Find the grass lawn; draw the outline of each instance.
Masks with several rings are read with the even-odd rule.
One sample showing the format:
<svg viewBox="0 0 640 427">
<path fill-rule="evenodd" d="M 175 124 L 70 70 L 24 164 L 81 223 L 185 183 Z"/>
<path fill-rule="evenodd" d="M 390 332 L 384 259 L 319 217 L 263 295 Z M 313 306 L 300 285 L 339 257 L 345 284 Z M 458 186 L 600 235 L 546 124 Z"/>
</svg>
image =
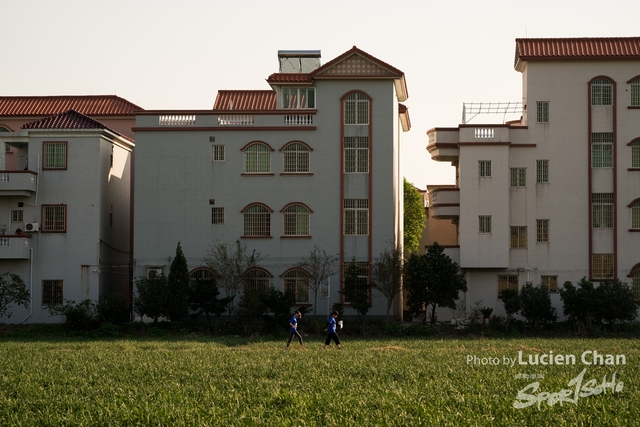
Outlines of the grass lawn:
<svg viewBox="0 0 640 427">
<path fill-rule="evenodd" d="M 86 338 L 6 339 L 0 340 L 0 426 L 223 426 L 246 425 L 275 426 L 552 426 L 631 426 L 640 424 L 640 346 L 635 339 L 360 339 L 348 337 L 343 340 L 343 350 L 322 349 L 322 337 L 308 337 L 306 350 L 294 343 L 285 351 L 285 340 L 199 337 L 191 336 L 181 338 L 92 340 Z M 583 352 L 590 363 L 596 350 L 597 354 L 618 356 L 619 365 L 585 365 L 581 359 Z M 554 365 L 518 365 L 519 350 L 523 360 L 553 361 Z M 516 410 L 514 402 L 525 404 L 538 397 L 541 402 Z M 580 384 L 579 374 L 586 368 Z M 563 395 L 566 402 L 556 402 Z"/>
</svg>

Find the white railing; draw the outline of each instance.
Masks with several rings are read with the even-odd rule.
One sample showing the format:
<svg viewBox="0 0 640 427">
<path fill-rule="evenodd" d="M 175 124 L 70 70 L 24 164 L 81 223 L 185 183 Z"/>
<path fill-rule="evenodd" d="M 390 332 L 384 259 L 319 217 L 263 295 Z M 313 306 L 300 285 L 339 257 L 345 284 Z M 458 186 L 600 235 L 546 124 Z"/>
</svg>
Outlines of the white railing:
<svg viewBox="0 0 640 427">
<path fill-rule="evenodd" d="M 9 246 L 9 238 L 5 237 L 1 237 L 3 238 L 0 238 L 0 246 Z"/>
<path fill-rule="evenodd" d="M 164 126 L 186 126 L 195 125 L 196 119 L 196 115 L 160 115 L 159 118 L 159 125 Z"/>
<path fill-rule="evenodd" d="M 244 115 L 238 114 L 236 115 L 222 115 L 218 116 L 218 125 L 225 126 L 233 126 L 254 125 L 254 115 Z"/>
<path fill-rule="evenodd" d="M 10 180 L 9 176 L 10 177 L 9 173 L 0 173 L 0 182 L 9 182 Z"/>
<path fill-rule="evenodd" d="M 291 115 L 284 115 L 284 125 L 309 125 L 313 124 L 313 115 L 307 114 L 295 114 Z"/>
<path fill-rule="evenodd" d="M 495 133 L 495 129 L 491 128 L 477 128 L 475 129 L 474 130 L 474 135 L 476 139 L 490 139 L 494 138 Z"/>
</svg>

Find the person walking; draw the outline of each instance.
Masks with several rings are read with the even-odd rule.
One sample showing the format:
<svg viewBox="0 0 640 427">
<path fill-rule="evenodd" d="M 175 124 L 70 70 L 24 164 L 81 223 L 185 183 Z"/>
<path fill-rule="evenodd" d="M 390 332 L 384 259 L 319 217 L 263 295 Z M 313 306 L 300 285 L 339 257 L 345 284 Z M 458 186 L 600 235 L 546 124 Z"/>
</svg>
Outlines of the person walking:
<svg viewBox="0 0 640 427">
<path fill-rule="evenodd" d="M 328 320 L 327 327 L 324 329 L 327 333 L 327 337 L 324 344 L 324 350 L 330 345 L 332 339 L 336 344 L 338 349 L 341 349 L 340 344 L 340 340 L 336 330 L 337 323 L 336 320 L 339 314 L 338 311 L 333 311 L 331 315 Z"/>
<path fill-rule="evenodd" d="M 304 347 L 303 342 L 302 336 L 298 331 L 298 321 L 302 318 L 302 314 L 300 311 L 296 311 L 293 315 L 289 321 L 290 333 L 288 341 L 286 347 L 288 348 L 294 336 L 296 336 L 299 341 L 300 345 Z"/>
</svg>

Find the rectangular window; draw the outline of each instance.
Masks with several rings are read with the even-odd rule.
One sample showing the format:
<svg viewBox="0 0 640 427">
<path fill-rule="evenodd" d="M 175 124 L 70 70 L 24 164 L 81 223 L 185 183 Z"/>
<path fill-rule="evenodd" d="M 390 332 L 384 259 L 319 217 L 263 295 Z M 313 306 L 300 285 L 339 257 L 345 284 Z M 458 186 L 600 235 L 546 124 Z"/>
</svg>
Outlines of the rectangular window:
<svg viewBox="0 0 640 427">
<path fill-rule="evenodd" d="M 526 187 L 526 168 L 510 168 L 510 187 Z"/>
<path fill-rule="evenodd" d="M 527 226 L 510 226 L 510 249 L 527 249 Z"/>
<path fill-rule="evenodd" d="M 549 243 L 549 219 L 536 219 L 536 243 Z"/>
<path fill-rule="evenodd" d="M 498 298 L 500 298 L 503 290 L 510 289 L 518 291 L 518 276 L 516 275 L 499 274 L 497 277 L 498 287 Z"/>
<path fill-rule="evenodd" d="M 592 254 L 592 279 L 609 279 L 614 277 L 613 254 Z"/>
<path fill-rule="evenodd" d="M 11 213 L 11 222 L 14 223 L 22 223 L 23 221 L 23 210 L 21 209 L 17 210 L 12 210 Z"/>
<path fill-rule="evenodd" d="M 546 288 L 550 293 L 556 293 L 558 292 L 557 283 L 557 276 L 552 276 L 542 275 L 541 278 L 541 286 L 542 288 Z"/>
<path fill-rule="evenodd" d="M 548 123 L 549 121 L 549 101 L 537 101 L 536 104 L 536 122 L 539 123 Z"/>
<path fill-rule="evenodd" d="M 602 78 L 598 78 L 591 84 L 591 88 L 592 106 L 608 106 L 612 105 L 612 94 L 613 92 L 612 87 L 612 83 L 608 79 Z"/>
<path fill-rule="evenodd" d="M 212 224 L 224 224 L 224 207 L 212 207 L 212 212 L 211 210 L 212 216 Z"/>
<path fill-rule="evenodd" d="M 368 207 L 368 199 L 344 199 L 344 235 L 368 235 L 369 210 Z"/>
<path fill-rule="evenodd" d="M 592 168 L 613 168 L 613 132 L 594 132 L 592 135 Z"/>
<path fill-rule="evenodd" d="M 640 106 L 640 78 L 633 80 L 630 84 L 631 95 L 630 104 L 632 106 Z"/>
<path fill-rule="evenodd" d="M 595 229 L 613 229 L 613 193 L 592 193 L 592 227 Z"/>
<path fill-rule="evenodd" d="M 631 145 L 632 154 L 631 152 L 632 159 L 631 164 L 632 169 L 633 168 L 640 168 L 640 140 L 636 140 Z"/>
<path fill-rule="evenodd" d="M 344 169 L 345 173 L 369 173 L 369 144 L 368 137 L 344 137 Z"/>
<path fill-rule="evenodd" d="M 351 93 L 344 99 L 344 116 L 345 124 L 350 125 L 369 125 L 369 101 L 365 95 L 360 93 Z"/>
<path fill-rule="evenodd" d="M 493 218 L 489 215 L 490 216 L 479 216 L 479 233 L 482 234 L 491 234 L 491 228 L 492 224 L 491 219 Z"/>
<path fill-rule="evenodd" d="M 212 145 L 212 161 L 215 162 L 224 162 L 225 160 L 225 145 L 219 144 L 215 144 L 217 145 Z"/>
<path fill-rule="evenodd" d="M 315 108 L 315 88 L 311 87 L 298 88 L 294 87 L 282 87 L 282 109 L 311 109 Z"/>
<path fill-rule="evenodd" d="M 42 280 L 42 306 L 58 306 L 63 304 L 63 280 Z"/>
<path fill-rule="evenodd" d="M 490 177 L 492 176 L 492 172 L 491 168 L 492 164 L 491 161 L 486 160 L 482 160 L 478 162 L 479 172 L 479 176 L 482 177 Z"/>
<path fill-rule="evenodd" d="M 536 183 L 549 183 L 549 160 L 536 160 Z"/>
<path fill-rule="evenodd" d="M 43 158 L 43 169 L 67 169 L 67 142 L 43 142 L 43 149 L 44 153 Z"/>
<path fill-rule="evenodd" d="M 42 229 L 43 232 L 66 232 L 66 205 L 42 205 L 42 216 L 43 220 Z"/>
</svg>

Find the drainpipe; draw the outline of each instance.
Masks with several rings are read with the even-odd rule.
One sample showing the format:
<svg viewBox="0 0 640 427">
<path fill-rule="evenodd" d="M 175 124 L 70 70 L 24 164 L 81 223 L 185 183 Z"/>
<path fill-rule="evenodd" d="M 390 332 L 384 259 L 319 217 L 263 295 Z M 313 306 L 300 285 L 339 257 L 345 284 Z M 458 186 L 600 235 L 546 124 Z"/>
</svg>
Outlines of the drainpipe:
<svg viewBox="0 0 640 427">
<path fill-rule="evenodd" d="M 29 248 L 29 254 L 30 252 L 29 258 L 30 262 L 29 283 L 29 292 L 30 296 L 29 301 L 29 313 L 27 317 L 20 323 L 24 324 L 32 315 L 33 311 L 33 248 Z"/>
</svg>

